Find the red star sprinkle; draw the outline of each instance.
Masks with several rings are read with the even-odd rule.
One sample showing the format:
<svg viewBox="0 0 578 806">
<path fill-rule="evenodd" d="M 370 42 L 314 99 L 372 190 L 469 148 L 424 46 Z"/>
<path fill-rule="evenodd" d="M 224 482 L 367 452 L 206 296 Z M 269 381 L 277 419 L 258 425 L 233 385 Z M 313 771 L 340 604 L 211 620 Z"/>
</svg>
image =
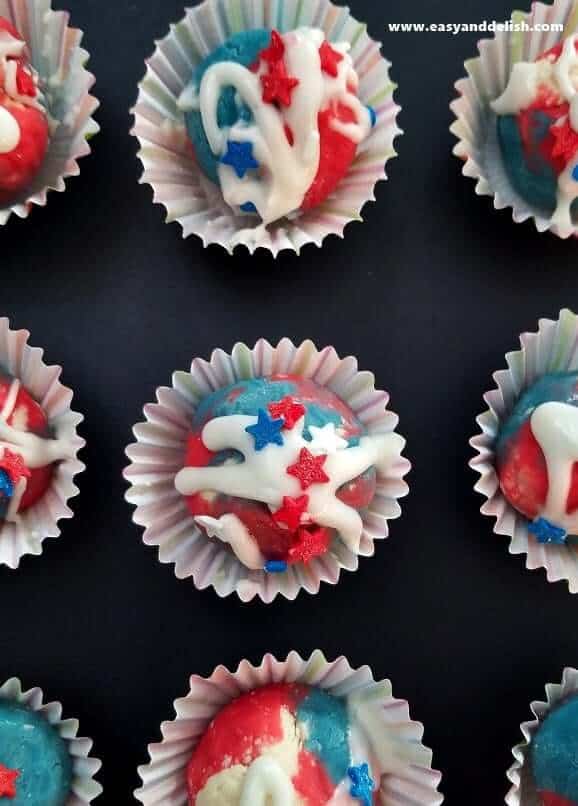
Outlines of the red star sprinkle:
<svg viewBox="0 0 578 806">
<path fill-rule="evenodd" d="M 293 397 L 287 396 L 278 402 L 269 404 L 268 409 L 273 418 L 284 418 L 284 427 L 290 431 L 295 425 L 305 414 L 305 405 L 294 401 Z"/>
<path fill-rule="evenodd" d="M 278 103 L 287 107 L 291 106 L 291 92 L 299 85 L 299 80 L 293 77 L 288 76 L 283 62 L 279 61 L 269 65 L 269 72 L 261 77 L 261 81 L 263 89 L 263 102 L 272 104 Z"/>
<path fill-rule="evenodd" d="M 299 461 L 295 464 L 287 468 L 287 473 L 296 477 L 299 481 L 303 490 L 305 490 L 312 485 L 318 483 L 326 483 L 331 481 L 324 471 L 323 466 L 327 459 L 327 455 L 317 456 L 317 457 L 310 453 L 306 448 L 302 448 L 299 455 Z"/>
<path fill-rule="evenodd" d="M 281 36 L 276 30 L 272 30 L 271 42 L 269 47 L 261 51 L 260 58 L 271 64 L 282 60 L 285 52 L 285 46 Z"/>
<path fill-rule="evenodd" d="M 16 797 L 16 780 L 21 773 L 17 770 L 11 770 L 0 763 L 0 796 L 5 797 L 12 798 Z"/>
<path fill-rule="evenodd" d="M 567 118 L 562 125 L 552 125 L 549 130 L 554 139 L 554 143 L 552 147 L 552 155 L 554 158 L 559 157 L 563 158 L 567 164 L 572 159 L 578 149 L 578 135 L 571 126 Z"/>
<path fill-rule="evenodd" d="M 23 67 L 22 62 L 17 65 L 16 80 L 17 89 L 19 94 L 31 97 L 36 97 L 36 87 L 33 78 L 28 71 L 28 70 Z"/>
<path fill-rule="evenodd" d="M 332 48 L 328 42 L 324 41 L 319 50 L 322 71 L 333 77 L 337 77 L 338 73 L 338 64 L 343 60 L 344 56 L 340 53 Z"/>
<path fill-rule="evenodd" d="M 295 531 L 301 523 L 301 519 L 307 508 L 309 502 L 309 498 L 306 494 L 297 498 L 287 497 L 283 497 L 283 504 L 280 509 L 273 513 L 273 517 L 277 523 L 281 523 L 286 524 L 291 531 Z"/>
<path fill-rule="evenodd" d="M 14 453 L 5 448 L 3 454 L 0 458 L 0 468 L 6 471 L 10 477 L 11 481 L 15 484 L 23 477 L 29 478 L 31 473 L 20 454 Z"/>
<path fill-rule="evenodd" d="M 290 563 L 302 562 L 306 564 L 316 557 L 325 554 L 329 546 L 330 540 L 330 531 L 323 527 L 316 527 L 314 528 L 303 528 L 299 529 L 298 538 L 297 543 L 289 549 L 288 558 Z"/>
</svg>

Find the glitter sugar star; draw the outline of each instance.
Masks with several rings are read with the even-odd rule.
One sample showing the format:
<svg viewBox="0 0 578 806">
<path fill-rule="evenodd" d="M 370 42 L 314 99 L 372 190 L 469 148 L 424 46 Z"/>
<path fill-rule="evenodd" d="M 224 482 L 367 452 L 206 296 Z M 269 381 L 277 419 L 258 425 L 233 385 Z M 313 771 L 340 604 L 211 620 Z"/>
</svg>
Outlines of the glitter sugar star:
<svg viewBox="0 0 578 806">
<path fill-rule="evenodd" d="M 268 73 L 261 76 L 261 81 L 263 92 L 263 102 L 273 104 L 277 103 L 286 107 L 290 107 L 292 100 L 292 92 L 300 83 L 298 79 L 287 74 L 284 62 L 280 61 L 269 65 L 269 69 Z"/>
<path fill-rule="evenodd" d="M 302 562 L 306 564 L 316 557 L 321 556 L 326 553 L 330 540 L 330 533 L 325 527 L 316 527 L 314 528 L 303 528 L 299 529 L 298 538 L 296 544 L 291 547 L 288 552 L 289 561 L 292 563 Z"/>
<path fill-rule="evenodd" d="M 259 409 L 257 417 L 257 423 L 246 427 L 245 431 L 253 437 L 255 444 L 255 450 L 260 451 L 270 444 L 275 444 L 281 446 L 284 444 L 283 438 L 281 431 L 284 426 L 284 420 L 280 418 L 276 419 L 270 417 L 264 409 Z"/>
<path fill-rule="evenodd" d="M 289 430 L 293 429 L 297 422 L 304 416 L 306 411 L 304 405 L 295 401 L 291 396 L 287 396 L 278 402 L 269 404 L 268 409 L 270 413 L 273 417 L 282 417 L 284 420 L 285 428 Z"/>
<path fill-rule="evenodd" d="M 6 471 L 14 485 L 17 484 L 22 477 L 29 478 L 31 473 L 26 465 L 22 456 L 5 448 L 0 460 L 0 468 Z"/>
<path fill-rule="evenodd" d="M 365 806 L 372 806 L 374 782 L 369 773 L 369 768 L 367 762 L 357 766 L 353 766 L 348 769 L 348 775 L 351 781 L 350 793 L 352 797 L 360 801 Z"/>
<path fill-rule="evenodd" d="M 322 71 L 333 77 L 337 77 L 338 73 L 338 65 L 344 58 L 342 54 L 332 48 L 330 44 L 326 41 L 324 41 L 319 50 Z"/>
<path fill-rule="evenodd" d="M 295 531 L 299 526 L 306 511 L 309 502 L 309 498 L 306 494 L 297 498 L 283 496 L 282 507 L 272 514 L 275 522 L 285 524 L 291 531 Z"/>
<path fill-rule="evenodd" d="M 16 788 L 16 781 L 20 774 L 19 770 L 12 770 L 0 763 L 0 797 L 16 798 L 17 793 Z"/>
<path fill-rule="evenodd" d="M 553 524 L 546 519 L 542 518 L 538 518 L 528 525 L 528 531 L 534 535 L 539 543 L 546 544 L 562 545 L 566 543 L 567 533 L 564 529 Z"/>
<path fill-rule="evenodd" d="M 311 485 L 330 482 L 329 478 L 323 469 L 328 456 L 315 456 L 306 448 L 302 448 L 300 452 L 298 462 L 292 465 L 287 468 L 287 473 L 293 476 L 299 480 L 302 490 L 308 489 Z"/>
<path fill-rule="evenodd" d="M 285 45 L 280 34 L 275 30 L 273 30 L 271 36 L 271 41 L 269 47 L 261 51 L 260 58 L 269 63 L 274 63 L 282 60 L 285 52 Z"/>
<path fill-rule="evenodd" d="M 239 179 L 244 178 L 248 171 L 258 169 L 259 165 L 253 154 L 253 143 L 248 141 L 242 142 L 229 140 L 227 143 L 227 152 L 221 157 L 220 162 L 233 168 Z"/>
<path fill-rule="evenodd" d="M 578 149 L 578 133 L 575 132 L 567 118 L 562 124 L 557 124 L 550 126 L 550 132 L 554 138 L 554 142 L 552 146 L 552 157 L 556 158 L 561 157 L 566 163 L 572 160 Z"/>
</svg>

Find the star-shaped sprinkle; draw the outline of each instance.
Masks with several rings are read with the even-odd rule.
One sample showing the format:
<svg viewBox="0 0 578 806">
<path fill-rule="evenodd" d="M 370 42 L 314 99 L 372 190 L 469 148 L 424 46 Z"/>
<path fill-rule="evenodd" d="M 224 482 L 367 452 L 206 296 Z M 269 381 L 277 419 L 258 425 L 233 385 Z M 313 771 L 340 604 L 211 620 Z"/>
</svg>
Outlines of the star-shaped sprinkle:
<svg viewBox="0 0 578 806">
<path fill-rule="evenodd" d="M 353 766 L 348 769 L 348 775 L 352 783 L 350 789 L 350 793 L 352 797 L 358 800 L 365 806 L 372 806 L 374 782 L 369 773 L 369 767 L 367 762 L 357 766 Z"/>
<path fill-rule="evenodd" d="M 319 50 L 322 71 L 333 77 L 337 77 L 338 73 L 338 66 L 345 56 L 332 48 L 328 42 L 324 41 Z"/>
<path fill-rule="evenodd" d="M 268 409 L 272 416 L 277 417 L 283 417 L 286 429 L 291 430 L 295 425 L 305 414 L 306 410 L 304 405 L 296 401 L 290 396 L 286 396 L 280 401 L 269 404 Z"/>
<path fill-rule="evenodd" d="M 282 446 L 284 442 L 281 432 L 284 426 L 284 420 L 281 418 L 276 419 L 270 417 L 264 409 L 259 409 L 257 416 L 257 423 L 246 427 L 245 431 L 251 435 L 254 439 L 256 451 L 260 451 L 270 444 L 274 444 Z"/>
<path fill-rule="evenodd" d="M 286 562 L 282 560 L 271 560 L 266 562 L 264 569 L 267 573 L 271 573 L 275 574 L 284 573 L 288 567 Z"/>
<path fill-rule="evenodd" d="M 220 162 L 233 168 L 239 179 L 244 177 L 249 171 L 259 168 L 259 164 L 253 154 L 253 143 L 248 141 L 241 142 L 228 140 L 227 143 L 227 152 L 221 157 Z"/>
<path fill-rule="evenodd" d="M 546 519 L 539 517 L 528 525 L 528 531 L 534 535 L 539 543 L 544 544 L 549 544 L 562 545 L 566 543 L 567 532 L 564 529 L 553 524 Z"/>
<path fill-rule="evenodd" d="M 273 30 L 271 36 L 271 41 L 269 47 L 261 51 L 260 58 L 271 64 L 282 60 L 285 52 L 285 45 L 281 36 L 276 30 Z"/>
<path fill-rule="evenodd" d="M 315 456 L 306 448 L 302 448 L 300 452 L 298 462 L 292 465 L 287 468 L 287 473 L 298 479 L 303 490 L 305 490 L 314 484 L 329 482 L 329 478 L 323 470 L 323 466 L 327 460 L 327 456 Z"/>
<path fill-rule="evenodd" d="M 6 470 L 0 468 L 0 500 L 5 501 L 11 499 L 14 493 L 14 485 L 9 475 Z"/>
<path fill-rule="evenodd" d="M 36 96 L 36 86 L 33 77 L 21 63 L 18 63 L 16 74 L 16 84 L 17 90 L 20 95 L 27 96 L 32 98 Z"/>
<path fill-rule="evenodd" d="M 562 124 L 557 124 L 550 126 L 550 132 L 554 138 L 554 142 L 552 146 L 552 157 L 556 158 L 561 157 L 567 163 L 573 158 L 578 149 L 578 135 L 572 127 L 567 117 Z"/>
<path fill-rule="evenodd" d="M 370 117 L 371 128 L 372 127 L 373 129 L 376 125 L 377 121 L 377 113 L 374 107 L 368 105 L 367 107 L 366 107 Z"/>
<path fill-rule="evenodd" d="M 251 214 L 255 214 L 258 213 L 257 209 L 254 203 L 250 202 L 246 202 L 240 206 L 241 211 L 245 213 Z"/>
<path fill-rule="evenodd" d="M 0 797 L 15 798 L 17 793 L 16 790 L 16 781 L 20 774 L 19 770 L 12 770 L 0 763 Z"/>
<path fill-rule="evenodd" d="M 299 526 L 306 511 L 309 502 L 309 498 L 306 494 L 296 498 L 284 496 L 281 508 L 272 514 L 275 521 L 286 525 L 291 531 L 295 531 Z"/>
<path fill-rule="evenodd" d="M 573 168 L 572 172 L 572 176 L 573 180 L 578 182 L 578 164 Z"/>
<path fill-rule="evenodd" d="M 300 528 L 298 534 L 297 542 L 289 549 L 288 554 L 289 561 L 292 563 L 302 562 L 306 564 L 316 557 L 321 556 L 326 553 L 330 542 L 330 531 L 323 527 L 314 527 L 312 528 Z"/>
<path fill-rule="evenodd" d="M 348 442 L 337 434 L 334 423 L 329 423 L 322 427 L 310 426 L 309 430 L 312 436 L 312 440 L 309 447 L 311 451 L 314 455 L 327 454 L 332 454 L 348 447 Z"/>
<path fill-rule="evenodd" d="M 8 474 L 13 484 L 17 484 L 20 479 L 24 477 L 29 478 L 31 473 L 26 465 L 22 456 L 5 448 L 0 460 L 0 468 L 5 470 Z"/>
<path fill-rule="evenodd" d="M 269 69 L 268 73 L 261 76 L 261 80 L 263 91 L 263 102 L 273 104 L 277 103 L 286 107 L 291 106 L 291 96 L 292 92 L 300 83 L 298 79 L 288 75 L 284 63 L 280 61 L 269 65 Z"/>
</svg>

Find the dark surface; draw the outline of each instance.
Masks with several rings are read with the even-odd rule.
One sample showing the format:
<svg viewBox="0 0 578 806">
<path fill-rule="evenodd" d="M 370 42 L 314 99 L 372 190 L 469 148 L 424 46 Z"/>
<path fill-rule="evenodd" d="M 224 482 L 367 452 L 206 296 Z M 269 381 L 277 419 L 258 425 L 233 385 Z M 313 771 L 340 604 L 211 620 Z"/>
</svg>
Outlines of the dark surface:
<svg viewBox="0 0 578 806">
<path fill-rule="evenodd" d="M 146 743 L 159 737 L 159 722 L 173 716 L 172 699 L 186 694 L 189 673 L 208 674 L 218 662 L 232 665 L 245 656 L 256 662 L 268 650 L 283 656 L 293 647 L 306 654 L 320 645 L 330 657 L 342 653 L 392 680 L 396 696 L 409 699 L 412 716 L 423 721 L 448 804 L 501 804 L 508 786 L 505 775 L 531 700 L 542 697 L 545 682 L 559 680 L 563 665 L 578 665 L 578 599 L 507 553 L 507 540 L 492 534 L 492 522 L 480 515 L 468 444 L 492 371 L 504 366 L 504 352 L 518 346 L 517 334 L 565 306 L 578 307 L 577 244 L 537 234 L 532 224 L 514 225 L 508 212 L 495 213 L 488 199 L 476 197 L 451 149 L 449 101 L 464 60 L 475 53 L 477 34 L 386 34 L 386 21 L 444 22 L 507 18 L 510 8 L 497 0 L 418 2 L 353 0 L 352 5 L 392 61 L 404 134 L 397 142 L 400 156 L 389 164 L 390 181 L 379 186 L 377 204 L 366 208 L 366 222 L 349 227 L 345 243 L 331 238 L 321 251 L 309 246 L 300 257 L 229 257 L 216 247 L 204 251 L 195 238 L 182 242 L 178 225 L 164 225 L 162 208 L 152 205 L 150 188 L 138 186 L 137 142 L 128 135 L 130 106 L 153 44 L 183 12 L 179 0 L 69 0 L 73 23 L 83 28 L 102 106 L 96 115 L 103 129 L 65 194 L 56 194 L 27 221 L 12 220 L 2 231 L 2 313 L 32 332 L 32 343 L 45 347 L 47 361 L 64 365 L 63 381 L 73 387 L 87 445 L 74 519 L 63 523 L 61 539 L 47 542 L 41 558 L 26 558 L 18 572 L 0 569 L 0 678 L 17 675 L 64 703 L 66 714 L 80 717 L 82 733 L 95 738 L 95 754 L 103 759 L 104 804 L 127 803 L 138 781 L 136 767 L 147 759 Z M 392 524 L 391 539 L 378 545 L 375 558 L 314 598 L 302 593 L 295 603 L 242 606 L 234 596 L 222 601 L 211 591 L 197 592 L 191 581 L 177 582 L 171 566 L 160 566 L 154 549 L 144 547 L 123 495 L 124 448 L 145 404 L 176 369 L 187 368 L 193 355 L 206 356 L 213 347 L 283 336 L 332 344 L 376 373 L 378 386 L 388 389 L 414 466 L 401 520 Z"/>
</svg>

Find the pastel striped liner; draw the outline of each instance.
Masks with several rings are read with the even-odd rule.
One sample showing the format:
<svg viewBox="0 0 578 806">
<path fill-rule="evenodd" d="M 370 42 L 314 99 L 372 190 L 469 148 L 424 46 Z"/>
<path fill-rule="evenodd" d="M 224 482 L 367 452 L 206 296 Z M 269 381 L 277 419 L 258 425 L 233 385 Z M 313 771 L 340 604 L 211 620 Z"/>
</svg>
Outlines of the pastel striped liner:
<svg viewBox="0 0 578 806">
<path fill-rule="evenodd" d="M 66 801 L 66 806 L 84 806 L 92 802 L 102 793 L 103 789 L 94 777 L 101 767 L 101 761 L 89 756 L 94 742 L 90 739 L 78 737 L 79 721 L 71 718 L 63 719 L 62 714 L 63 708 L 59 702 L 44 703 L 44 697 L 42 689 L 35 687 L 24 691 L 20 679 L 12 678 L 0 685 L 0 701 L 8 701 L 20 704 L 31 710 L 40 714 L 49 722 L 65 742 L 72 761 L 72 784 L 70 794 Z"/>
<path fill-rule="evenodd" d="M 549 231 L 560 237 L 569 237 L 567 232 L 562 233 L 541 210 L 531 206 L 514 191 L 506 172 L 497 138 L 496 117 L 489 105 L 491 101 L 501 95 L 507 84 L 513 64 L 521 60 L 532 61 L 563 38 L 576 31 L 578 27 L 578 4 L 573 0 L 556 0 L 551 6 L 536 1 L 528 13 L 517 11 L 512 13 L 512 20 L 517 23 L 525 21 L 531 26 L 556 23 L 564 25 L 564 33 L 532 31 L 496 32 L 494 38 L 481 40 L 478 44 L 479 56 L 465 62 L 467 77 L 456 82 L 455 87 L 459 96 L 449 105 L 456 119 L 449 128 L 458 140 L 452 152 L 464 162 L 462 174 L 476 181 L 475 191 L 477 195 L 492 197 L 495 210 L 511 208 L 513 220 L 518 224 L 531 218 L 539 232 Z M 571 234 L 575 236 L 578 232 L 577 226 Z"/>
<path fill-rule="evenodd" d="M 530 707 L 533 715 L 532 719 L 521 724 L 520 728 L 524 740 L 511 750 L 515 760 L 507 773 L 507 778 L 512 784 L 505 800 L 506 806 L 542 806 L 543 801 L 536 790 L 532 775 L 528 756 L 530 744 L 535 733 L 548 714 L 552 710 L 562 701 L 578 693 L 578 670 L 568 667 L 563 670 L 562 680 L 560 684 L 550 684 L 545 685 L 546 701 L 533 701 Z"/>
<path fill-rule="evenodd" d="M 0 225 L 5 225 L 12 214 L 25 219 L 35 206 L 46 206 L 49 190 L 61 192 L 65 191 L 65 179 L 79 174 L 78 159 L 90 153 L 89 139 L 100 130 L 92 116 L 100 103 L 89 93 L 96 79 L 85 67 L 90 55 L 81 46 L 83 31 L 68 27 L 69 17 L 68 12 L 51 10 L 50 0 L 0 0 L 0 15 L 14 24 L 28 43 L 33 66 L 38 71 L 51 115 L 60 124 L 51 136 L 48 151 L 40 171 L 28 188 L 8 206 L 0 208 Z M 58 83 L 49 83 L 55 77 L 59 78 Z"/>
<path fill-rule="evenodd" d="M 494 533 L 510 537 L 509 552 L 515 555 L 526 555 L 526 567 L 530 570 L 544 568 L 549 582 L 566 581 L 571 594 L 578 593 L 578 549 L 569 545 L 541 545 L 528 530 L 528 521 L 507 502 L 501 491 L 495 467 L 494 445 L 502 423 L 507 419 L 520 395 L 540 377 L 548 373 L 578 370 L 578 316 L 566 309 L 561 311 L 558 320 L 540 319 L 537 332 L 520 335 L 521 349 L 505 355 L 508 368 L 494 373 L 495 388 L 483 395 L 488 409 L 475 419 L 481 431 L 469 441 L 477 453 L 469 464 L 480 476 L 474 488 L 486 498 L 481 510 L 483 514 L 495 518 Z"/>
<path fill-rule="evenodd" d="M 238 231 L 248 226 L 247 218 L 235 216 L 223 200 L 219 189 L 205 178 L 196 163 L 184 127 L 183 116 L 177 108 L 177 98 L 190 80 L 194 68 L 205 56 L 234 33 L 261 27 L 276 28 L 284 32 L 302 26 L 321 27 L 330 41 L 350 41 L 355 66 L 360 76 L 360 98 L 377 109 L 378 121 L 369 138 L 361 145 L 347 178 L 324 204 L 293 221 L 286 219 L 270 227 L 257 239 L 248 237 L 245 244 L 251 253 L 262 246 L 275 256 L 284 249 L 298 252 L 309 242 L 320 246 L 327 236 L 332 234 L 342 237 L 349 221 L 362 221 L 361 212 L 366 203 L 375 200 L 374 189 L 377 182 L 386 179 L 385 163 L 395 155 L 394 140 L 401 132 L 396 123 L 399 107 L 392 98 L 395 87 L 389 76 L 389 64 L 381 55 L 381 45 L 369 37 L 365 26 L 351 16 L 348 8 L 336 6 L 326 0 L 206 0 L 201 4 L 187 10 L 185 18 L 171 27 L 167 36 L 157 43 L 154 53 L 146 63 L 146 73 L 139 85 L 137 103 L 133 110 L 135 121 L 132 133 L 140 140 L 139 158 L 143 166 L 142 182 L 152 186 L 154 201 L 166 207 L 166 222 L 178 221 L 184 236 L 198 235 L 205 246 L 218 243 L 231 253 L 234 249 L 233 240 Z"/>
<path fill-rule="evenodd" d="M 77 427 L 83 421 L 83 416 L 71 410 L 73 392 L 60 382 L 61 366 L 47 365 L 43 360 L 43 350 L 28 344 L 29 333 L 24 330 L 11 330 L 8 318 L 0 318 L 0 367 L 18 379 L 45 411 L 50 426 L 55 436 L 71 440 L 75 449 L 75 458 L 66 460 L 56 465 L 50 486 L 45 494 L 31 507 L 22 513 L 16 523 L 0 522 L 0 564 L 16 570 L 25 554 L 41 555 L 43 540 L 60 536 L 59 520 L 74 516 L 68 505 L 69 499 L 77 495 L 78 491 L 73 478 L 84 469 L 84 465 L 76 458 L 77 453 L 86 443 L 77 435 Z"/>
<path fill-rule="evenodd" d="M 211 392 L 240 380 L 280 373 L 305 377 L 331 389 L 348 404 L 371 433 L 388 433 L 397 429 L 398 417 L 387 408 L 389 397 L 386 392 L 375 390 L 373 373 L 358 370 L 357 360 L 352 357 L 340 358 L 332 346 L 319 350 L 310 340 L 296 346 L 287 338 L 274 347 L 262 338 L 252 349 L 238 342 L 229 354 L 220 349 L 214 351 L 209 361 L 195 358 L 189 372 L 174 372 L 171 386 L 157 389 L 157 401 L 144 407 L 145 421 L 132 428 L 137 442 L 127 447 L 126 452 L 131 463 L 123 473 L 131 488 L 126 493 L 126 500 L 136 507 L 133 517 L 134 523 L 144 527 L 144 543 L 159 548 L 159 561 L 174 564 L 178 579 L 191 578 L 198 589 L 212 587 L 221 598 L 235 593 L 245 603 L 257 597 L 269 604 L 279 595 L 293 601 L 301 589 L 316 594 L 322 582 L 337 584 L 342 569 L 356 571 L 360 560 L 340 540 L 335 540 L 331 551 L 307 564 L 291 565 L 285 574 L 267 574 L 263 571 L 250 571 L 219 541 L 209 539 L 196 525 L 181 495 L 174 488 L 174 477 L 183 465 L 186 442 L 194 412 L 199 402 Z M 359 555 L 367 558 L 374 554 L 376 541 L 389 536 L 388 520 L 400 517 L 401 511 L 398 500 L 409 492 L 404 477 L 412 466 L 404 457 L 390 469 L 388 476 L 378 476 L 377 492 L 370 507 L 362 513 L 364 526 Z"/>
<path fill-rule="evenodd" d="M 376 682 L 368 666 L 353 669 L 343 655 L 330 663 L 320 650 L 315 650 L 307 660 L 293 650 L 283 662 L 268 653 L 257 668 L 244 659 L 235 672 L 219 665 L 208 679 L 191 675 L 189 695 L 174 702 L 175 718 L 161 724 L 161 741 L 148 746 L 149 762 L 138 769 L 142 785 L 133 795 L 144 806 L 183 806 L 187 805 L 186 782 L 186 766 L 195 747 L 211 721 L 224 706 L 243 693 L 273 683 L 300 683 L 321 687 L 337 697 L 343 697 L 357 691 L 363 701 L 378 713 L 383 732 L 383 743 L 391 746 L 403 769 L 399 774 L 382 776 L 379 797 L 380 806 L 436 806 L 444 801 L 438 790 L 442 774 L 432 769 L 432 752 L 422 744 L 423 726 L 411 720 L 407 702 L 393 698 L 390 680 Z"/>
</svg>

